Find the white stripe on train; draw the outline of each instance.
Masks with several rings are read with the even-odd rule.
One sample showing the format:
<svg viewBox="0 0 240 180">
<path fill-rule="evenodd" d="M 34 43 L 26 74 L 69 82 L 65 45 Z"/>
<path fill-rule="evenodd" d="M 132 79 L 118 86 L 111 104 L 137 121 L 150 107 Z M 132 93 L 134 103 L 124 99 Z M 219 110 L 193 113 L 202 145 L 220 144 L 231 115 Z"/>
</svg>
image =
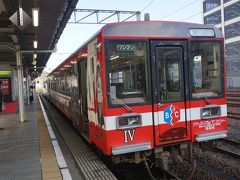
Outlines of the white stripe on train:
<svg viewBox="0 0 240 180">
<path fill-rule="evenodd" d="M 192 121 L 201 119 L 201 109 L 200 107 L 198 108 L 193 108 L 187 109 L 187 121 Z M 104 129 L 107 130 L 115 130 L 117 129 L 116 124 L 116 120 L 118 116 L 111 116 L 107 117 L 104 117 L 105 126 Z M 149 113 L 141 113 L 142 119 L 142 126 L 148 126 L 153 124 L 152 121 L 152 112 L 147 112 Z M 154 113 L 154 118 L 159 120 L 156 123 L 156 125 L 163 124 L 167 124 L 164 120 L 163 115 L 163 111 L 159 112 L 159 116 L 158 117 L 158 113 Z M 220 105 L 221 109 L 221 117 L 223 117 L 227 116 L 227 105 Z M 185 110 L 183 109 L 181 109 L 181 118 L 180 122 L 183 122 L 185 118 Z"/>
</svg>

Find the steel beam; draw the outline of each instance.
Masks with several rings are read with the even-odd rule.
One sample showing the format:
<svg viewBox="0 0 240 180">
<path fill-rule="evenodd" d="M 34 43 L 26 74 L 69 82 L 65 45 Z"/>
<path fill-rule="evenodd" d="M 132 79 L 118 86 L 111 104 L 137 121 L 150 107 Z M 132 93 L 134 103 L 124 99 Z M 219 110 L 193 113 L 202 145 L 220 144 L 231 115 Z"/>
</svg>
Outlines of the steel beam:
<svg viewBox="0 0 240 180">
<path fill-rule="evenodd" d="M 57 49 L 53 49 L 55 50 L 21 50 L 18 52 L 26 54 L 40 53 L 53 53 L 57 51 Z"/>
<path fill-rule="evenodd" d="M 117 21 L 120 22 L 120 15 L 125 15 L 125 21 L 135 16 L 137 21 L 140 21 L 140 17 L 141 13 L 140 11 L 128 11 L 114 10 L 110 10 L 92 9 L 74 9 L 73 14 L 74 12 L 74 17 L 72 21 L 68 21 L 68 23 L 79 24 L 104 24 L 108 23 L 105 21 L 108 20 L 112 17 L 116 15 L 117 17 Z M 96 15 L 96 22 L 92 22 L 84 21 L 82 21 L 93 15 Z M 103 15 L 107 15 L 103 19 L 99 20 L 99 14 Z M 77 19 L 81 14 L 83 17 Z M 90 13 L 86 15 L 85 15 L 86 13 Z M 126 15 L 127 15 L 129 16 L 126 17 Z"/>
</svg>

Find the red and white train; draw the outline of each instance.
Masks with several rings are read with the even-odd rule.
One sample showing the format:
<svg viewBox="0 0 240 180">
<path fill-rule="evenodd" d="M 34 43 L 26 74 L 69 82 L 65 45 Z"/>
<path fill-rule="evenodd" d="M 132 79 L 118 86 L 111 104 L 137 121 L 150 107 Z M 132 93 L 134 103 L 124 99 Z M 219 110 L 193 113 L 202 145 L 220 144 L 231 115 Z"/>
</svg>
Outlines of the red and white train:
<svg viewBox="0 0 240 180">
<path fill-rule="evenodd" d="M 112 158 L 114 162 L 132 162 L 139 163 L 146 157 L 152 159 L 157 165 L 161 164 L 164 156 L 173 152 L 181 155 L 184 151 L 191 152 L 193 144 L 206 142 L 227 136 L 227 114 L 225 82 L 224 39 L 220 30 L 211 26 L 188 23 L 151 21 L 138 21 L 136 22 L 113 23 L 106 25 L 60 65 L 49 75 L 48 82 L 49 99 L 68 117 L 79 132 L 91 143 L 95 145 L 104 154 Z"/>
</svg>

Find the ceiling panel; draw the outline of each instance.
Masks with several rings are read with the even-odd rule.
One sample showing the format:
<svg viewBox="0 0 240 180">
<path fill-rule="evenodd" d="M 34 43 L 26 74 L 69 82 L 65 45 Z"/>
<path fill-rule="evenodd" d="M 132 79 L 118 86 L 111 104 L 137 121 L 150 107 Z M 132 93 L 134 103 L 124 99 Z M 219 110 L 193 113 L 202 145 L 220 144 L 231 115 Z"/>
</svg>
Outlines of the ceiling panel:
<svg viewBox="0 0 240 180">
<path fill-rule="evenodd" d="M 16 65 L 16 56 L 13 50 L 18 47 L 22 50 L 33 50 L 33 40 L 36 36 L 38 40 L 38 50 L 53 50 L 60 37 L 67 22 L 78 1 L 79 0 L 21 0 L 23 9 L 31 18 L 32 8 L 36 6 L 39 8 L 39 25 L 36 29 L 31 23 L 24 29 L 20 29 L 8 19 L 19 9 L 19 0 L 0 0 L 0 53 L 1 51 L 0 60 L 0 66 L 9 62 L 9 65 Z M 37 67 L 44 67 L 46 63 L 50 56 L 50 53 L 42 53 L 38 54 L 37 63 Z M 28 54 L 23 54 L 23 58 L 24 68 L 29 68 L 33 67 L 32 62 L 32 55 Z M 38 69 L 38 72 L 41 73 L 42 69 Z M 34 70 L 32 69 L 28 72 L 30 73 Z"/>
</svg>

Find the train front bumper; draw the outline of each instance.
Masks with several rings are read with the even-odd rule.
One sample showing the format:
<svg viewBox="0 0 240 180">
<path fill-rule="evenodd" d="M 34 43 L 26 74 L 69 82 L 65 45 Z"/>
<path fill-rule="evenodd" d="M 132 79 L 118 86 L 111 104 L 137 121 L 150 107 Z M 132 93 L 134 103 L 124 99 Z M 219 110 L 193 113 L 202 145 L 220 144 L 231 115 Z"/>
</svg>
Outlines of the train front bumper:
<svg viewBox="0 0 240 180">
<path fill-rule="evenodd" d="M 199 142 L 213 140 L 227 137 L 227 131 L 222 131 L 218 132 L 210 133 L 198 135 L 196 137 L 196 141 Z"/>
<path fill-rule="evenodd" d="M 112 150 L 112 154 L 115 155 L 124 154 L 134 152 L 149 150 L 151 149 L 151 142 L 145 142 L 143 143 L 133 144 L 121 146 L 113 147 Z"/>
</svg>

